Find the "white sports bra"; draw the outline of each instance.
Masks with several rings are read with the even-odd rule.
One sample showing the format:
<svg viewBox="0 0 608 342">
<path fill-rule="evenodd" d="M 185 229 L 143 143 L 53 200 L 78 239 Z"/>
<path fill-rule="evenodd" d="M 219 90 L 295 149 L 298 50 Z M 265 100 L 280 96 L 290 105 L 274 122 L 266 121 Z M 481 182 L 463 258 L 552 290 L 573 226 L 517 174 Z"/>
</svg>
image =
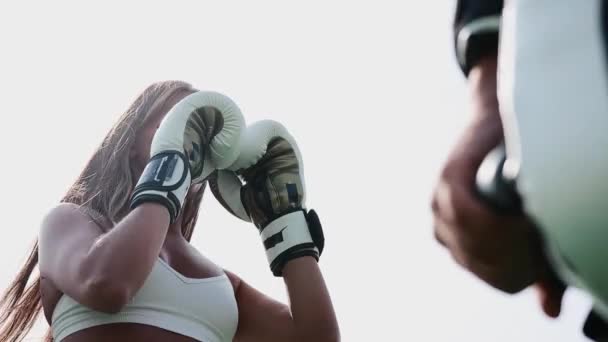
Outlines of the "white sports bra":
<svg viewBox="0 0 608 342">
<path fill-rule="evenodd" d="M 238 310 L 233 288 L 226 274 L 215 277 L 199 279 L 185 277 L 176 271 L 159 257 L 150 274 L 142 287 L 126 306 L 117 314 L 107 314 L 93 310 L 80 304 L 65 294 L 60 298 L 53 312 L 51 326 L 54 340 L 60 342 L 66 337 L 78 331 L 95 326 L 114 323 L 138 323 L 157 327 L 206 342 L 219 342 L 232 341 L 236 332 L 238 321 Z"/>
</svg>

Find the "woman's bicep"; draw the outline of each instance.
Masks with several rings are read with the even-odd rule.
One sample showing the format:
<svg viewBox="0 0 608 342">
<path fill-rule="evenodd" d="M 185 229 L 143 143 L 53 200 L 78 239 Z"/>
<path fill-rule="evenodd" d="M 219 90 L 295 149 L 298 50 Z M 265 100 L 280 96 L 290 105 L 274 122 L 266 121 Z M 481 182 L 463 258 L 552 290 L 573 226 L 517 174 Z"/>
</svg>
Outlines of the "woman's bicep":
<svg viewBox="0 0 608 342">
<path fill-rule="evenodd" d="M 39 262 L 41 276 L 51 280 L 59 290 L 80 302 L 88 302 L 85 295 L 87 284 L 86 274 L 82 271 L 87 268 L 84 264 L 89 250 L 94 243 L 102 234 L 101 229 L 76 206 L 72 204 L 64 203 L 54 208 L 47 214 L 42 223 L 39 235 Z"/>
<path fill-rule="evenodd" d="M 278 341 L 294 341 L 294 325 L 290 311 L 288 306 L 262 293 L 246 283 L 230 272 L 226 272 L 231 280 L 235 289 L 235 294 L 238 305 L 239 313 L 239 321 L 237 331 L 234 340 L 236 342 L 258 342 L 265 341 L 269 342 Z"/>
</svg>

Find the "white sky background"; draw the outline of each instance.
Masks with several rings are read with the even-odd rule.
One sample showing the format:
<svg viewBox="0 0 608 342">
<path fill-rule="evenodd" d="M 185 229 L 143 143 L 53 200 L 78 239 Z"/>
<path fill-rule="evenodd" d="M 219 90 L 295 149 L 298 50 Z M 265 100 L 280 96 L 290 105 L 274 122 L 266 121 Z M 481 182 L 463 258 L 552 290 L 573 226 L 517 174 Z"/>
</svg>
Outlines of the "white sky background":
<svg viewBox="0 0 608 342">
<path fill-rule="evenodd" d="M 579 330 L 590 303 L 579 292 L 568 292 L 563 315 L 555 321 L 543 318 L 532 291 L 509 297 L 490 288 L 456 265 L 432 237 L 429 199 L 440 165 L 468 115 L 464 81 L 454 61 L 450 33 L 453 1 L 438 1 L 372 1 L 356 4 L 352 1 L 285 1 L 197 2 L 107 1 L 93 5 L 79 1 L 25 1 L 0 3 L 0 143 L 4 155 L 0 175 L 3 182 L 0 288 L 4 289 L 20 267 L 36 235 L 41 216 L 60 199 L 118 116 L 147 85 L 158 80 L 179 79 L 191 82 L 200 89 L 221 91 L 237 101 L 248 122 L 269 118 L 283 122 L 297 139 L 304 158 L 309 207 L 318 210 L 328 242 L 320 263 L 333 298 L 344 341 L 584 341 Z M 256 229 L 228 214 L 208 192 L 192 243 L 218 264 L 233 271 L 264 292 L 281 300 L 287 300 L 282 280 L 271 276 Z M 30 336 L 42 336 L 41 325 Z"/>
</svg>

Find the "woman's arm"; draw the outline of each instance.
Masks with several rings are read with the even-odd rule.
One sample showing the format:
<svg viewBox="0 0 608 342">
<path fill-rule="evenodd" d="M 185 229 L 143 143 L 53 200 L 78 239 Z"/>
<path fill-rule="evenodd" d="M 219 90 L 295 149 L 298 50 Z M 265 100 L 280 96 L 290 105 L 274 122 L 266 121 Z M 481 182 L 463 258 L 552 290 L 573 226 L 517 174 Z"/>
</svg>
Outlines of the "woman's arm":
<svg viewBox="0 0 608 342">
<path fill-rule="evenodd" d="M 99 311 L 108 312 L 118 312 L 142 285 L 149 274 L 159 254 L 169 227 L 169 214 L 167 209 L 159 204 L 147 203 L 137 207 L 107 233 L 103 234 L 101 228 L 75 205 L 67 203 L 58 206 L 47 215 L 42 224 L 39 239 L 40 267 L 41 276 L 50 280 L 63 292 L 82 304 Z"/>
<path fill-rule="evenodd" d="M 301 257 L 288 262 L 283 269 L 283 277 L 288 291 L 290 306 L 281 303 L 263 294 L 241 280 L 234 274 L 227 272 L 233 283 L 239 309 L 239 326 L 234 340 L 238 342 L 309 341 L 321 342 L 328 341 L 340 341 L 339 329 L 336 317 L 327 288 L 320 270 L 316 261 L 313 257 Z"/>
</svg>

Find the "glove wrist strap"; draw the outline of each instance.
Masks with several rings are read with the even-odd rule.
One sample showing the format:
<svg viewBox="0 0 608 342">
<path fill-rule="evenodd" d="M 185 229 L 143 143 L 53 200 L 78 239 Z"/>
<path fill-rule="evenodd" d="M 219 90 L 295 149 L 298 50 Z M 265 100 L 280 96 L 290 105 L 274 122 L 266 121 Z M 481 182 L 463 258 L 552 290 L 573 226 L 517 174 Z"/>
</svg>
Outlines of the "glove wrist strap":
<svg viewBox="0 0 608 342">
<path fill-rule="evenodd" d="M 168 151 L 156 155 L 152 157 L 146 166 L 133 192 L 130 206 L 131 210 L 145 202 L 154 202 L 164 205 L 168 209 L 173 223 L 179 214 L 191 182 L 191 179 L 188 160 L 182 152 L 176 151 Z"/>
<path fill-rule="evenodd" d="M 305 212 L 301 209 L 284 215 L 274 220 L 262 229 L 260 233 L 266 252 L 267 258 L 270 264 L 270 268 L 275 276 L 281 276 L 283 267 L 289 260 L 308 255 L 319 259 L 319 251 L 311 235 Z"/>
</svg>

